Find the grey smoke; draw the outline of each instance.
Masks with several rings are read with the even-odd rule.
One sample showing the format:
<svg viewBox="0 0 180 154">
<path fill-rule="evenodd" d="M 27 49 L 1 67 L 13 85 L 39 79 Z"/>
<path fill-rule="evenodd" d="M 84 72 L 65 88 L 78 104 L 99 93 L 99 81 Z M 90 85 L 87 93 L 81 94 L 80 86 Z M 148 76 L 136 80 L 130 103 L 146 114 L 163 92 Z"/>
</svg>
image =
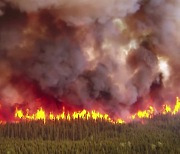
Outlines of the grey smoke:
<svg viewBox="0 0 180 154">
<path fill-rule="evenodd" d="M 0 10 L 2 5 L 4 7 L 11 6 L 11 9 L 4 12 L 0 18 L 0 58 L 1 62 L 0 73 L 0 86 L 1 100 L 6 103 L 21 103 L 25 99 L 16 86 L 10 82 L 13 77 L 23 75 L 29 79 L 38 83 L 44 93 L 48 93 L 59 100 L 64 100 L 73 105 L 80 105 L 87 108 L 95 106 L 99 106 L 105 110 L 110 110 L 119 114 L 124 108 L 128 109 L 133 104 L 140 98 L 147 98 L 152 89 L 152 84 L 158 80 L 160 71 L 158 65 L 160 57 L 167 60 L 170 70 L 170 78 L 164 82 L 163 93 L 161 96 L 165 98 L 178 95 L 180 82 L 180 73 L 178 72 L 180 65 L 179 59 L 180 39 L 178 34 L 180 25 L 179 19 L 180 11 L 179 7 L 180 3 L 178 0 L 169 1 L 165 0 L 134 1 L 118 0 L 104 0 L 96 1 L 80 0 L 76 1 L 52 0 L 43 0 L 39 1 L 31 0 L 6 0 L 6 6 L 0 4 Z M 15 20 L 7 11 L 17 10 L 18 16 Z"/>
<path fill-rule="evenodd" d="M 110 19 L 117 17 L 124 17 L 128 14 L 130 14 L 136 12 L 139 8 L 138 0 L 129 1 L 123 0 L 110 0 L 112 1 L 106 0 L 99 0 L 98 2 L 95 0 L 90 0 L 92 1 L 86 0 L 68 0 L 70 1 L 62 0 L 37 0 L 39 1 L 33 0 L 5 0 L 9 2 L 14 6 L 17 7 L 21 10 L 27 12 L 35 12 L 39 10 L 46 9 L 54 9 L 56 13 L 56 16 L 72 24 L 78 25 L 90 23 L 95 21 L 96 20 L 103 23 Z"/>
</svg>

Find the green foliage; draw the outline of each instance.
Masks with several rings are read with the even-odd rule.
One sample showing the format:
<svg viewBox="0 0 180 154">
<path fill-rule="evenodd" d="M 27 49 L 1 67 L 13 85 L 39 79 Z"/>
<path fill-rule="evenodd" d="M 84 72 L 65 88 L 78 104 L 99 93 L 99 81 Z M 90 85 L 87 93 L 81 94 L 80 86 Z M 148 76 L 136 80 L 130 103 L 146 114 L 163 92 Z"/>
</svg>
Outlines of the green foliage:
<svg viewBox="0 0 180 154">
<path fill-rule="evenodd" d="M 42 121 L 25 122 L 21 122 L 16 124 L 8 123 L 4 125 L 0 125 L 0 154 L 17 154 L 15 153 L 23 154 L 30 153 L 37 154 L 62 154 L 66 153 L 81 154 L 107 154 L 111 153 L 112 154 L 121 153 L 125 154 L 132 153 L 163 153 L 180 153 L 180 116 L 174 116 L 172 117 L 167 115 L 165 116 L 157 116 L 151 120 L 145 120 L 143 124 L 136 122 L 131 123 L 122 125 L 116 125 L 103 121 L 85 121 L 81 120 L 67 121 L 48 121 L 44 125 Z"/>
</svg>

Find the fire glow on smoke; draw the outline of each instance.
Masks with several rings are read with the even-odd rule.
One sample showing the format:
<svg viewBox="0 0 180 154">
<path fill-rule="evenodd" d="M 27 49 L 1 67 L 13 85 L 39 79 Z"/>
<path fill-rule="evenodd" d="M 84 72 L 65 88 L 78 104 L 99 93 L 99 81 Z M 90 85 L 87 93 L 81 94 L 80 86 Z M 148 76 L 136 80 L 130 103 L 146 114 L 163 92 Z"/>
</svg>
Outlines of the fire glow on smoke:
<svg viewBox="0 0 180 154">
<path fill-rule="evenodd" d="M 1 106 L 0 111 L 0 120 L 5 122 L 27 120 L 58 120 L 62 119 L 70 120 L 78 118 L 86 119 L 103 119 L 115 123 L 124 123 L 133 120 L 144 118 L 150 118 L 159 113 L 164 114 L 168 113 L 175 114 L 179 111 L 179 98 L 174 106 L 176 96 L 180 97 L 180 56 L 179 52 L 180 46 L 180 22 L 179 18 L 180 8 L 180 0 L 88 0 L 0 0 L 0 102 Z M 42 101 L 36 102 L 37 98 L 42 98 Z"/>
</svg>

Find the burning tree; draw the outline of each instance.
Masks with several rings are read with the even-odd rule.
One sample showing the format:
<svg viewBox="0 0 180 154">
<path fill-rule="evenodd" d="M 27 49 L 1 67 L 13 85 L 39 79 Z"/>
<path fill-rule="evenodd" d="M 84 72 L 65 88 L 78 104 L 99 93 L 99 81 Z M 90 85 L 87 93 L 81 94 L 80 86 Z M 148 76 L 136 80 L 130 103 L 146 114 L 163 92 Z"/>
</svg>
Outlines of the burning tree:
<svg viewBox="0 0 180 154">
<path fill-rule="evenodd" d="M 179 16 L 179 12 L 180 4 L 178 0 L 80 0 L 2 0 L 0 2 L 0 130 L 1 137 L 14 137 L 23 135 L 23 139 L 31 138 L 32 132 L 31 127 L 37 129 L 34 134 L 41 134 L 40 138 L 48 139 L 51 138 L 55 139 L 57 134 L 59 139 L 83 139 L 87 137 L 91 138 L 91 131 L 95 134 L 96 138 L 101 137 L 101 132 L 105 131 L 103 140 L 112 135 L 114 140 L 119 137 L 118 134 L 123 127 L 127 127 L 137 121 L 143 124 L 154 119 L 159 115 L 163 117 L 176 117 L 180 109 L 180 75 L 179 71 L 180 65 L 180 56 L 179 52 L 180 46 L 180 36 L 178 32 L 180 27 Z M 148 143 L 140 147 L 149 151 L 160 149 L 163 145 L 159 140 L 155 143 Z M 117 142 L 113 142 L 120 150 L 123 147 L 133 148 L 133 144 L 129 141 L 123 141 L 119 146 Z M 98 147 L 103 147 L 105 154 L 108 150 L 102 142 Z M 133 152 L 126 149 L 124 152 Z M 135 152 L 141 152 L 137 148 Z M 89 144 L 94 146 L 94 142 Z M 88 142 L 82 142 L 84 145 Z M 62 128 L 58 126 L 62 124 Z M 156 127 L 158 131 L 160 127 Z M 25 130 L 29 130 L 28 134 Z M 178 149 L 175 153 L 179 153 Z M 14 152 L 17 153 L 18 149 Z"/>
<path fill-rule="evenodd" d="M 54 110 L 62 110 L 63 105 L 67 109 L 78 111 L 84 109 L 88 111 L 95 110 L 98 112 L 107 113 L 113 118 L 120 117 L 126 117 L 141 110 L 146 110 L 151 106 L 161 112 L 161 106 L 169 102 L 173 103 L 179 94 L 179 41 L 178 29 L 179 27 L 179 19 L 176 14 L 179 9 L 179 5 L 178 0 L 171 1 L 165 0 L 158 2 L 154 0 L 147 1 L 139 0 L 129 1 L 123 0 L 115 1 L 117 0 L 84 1 L 80 0 L 76 1 L 54 0 L 42 0 L 40 3 L 33 0 L 2 0 L 0 3 L 0 94 L 1 108 L 8 109 L 0 115 L 4 119 L 8 120 L 12 118 L 9 114 L 13 112 L 16 106 L 27 109 L 31 112 L 36 112 L 40 107 L 47 112 L 57 112 Z M 150 100 L 154 103 L 152 104 L 146 100 Z M 42 99 L 38 103 L 36 99 Z"/>
</svg>

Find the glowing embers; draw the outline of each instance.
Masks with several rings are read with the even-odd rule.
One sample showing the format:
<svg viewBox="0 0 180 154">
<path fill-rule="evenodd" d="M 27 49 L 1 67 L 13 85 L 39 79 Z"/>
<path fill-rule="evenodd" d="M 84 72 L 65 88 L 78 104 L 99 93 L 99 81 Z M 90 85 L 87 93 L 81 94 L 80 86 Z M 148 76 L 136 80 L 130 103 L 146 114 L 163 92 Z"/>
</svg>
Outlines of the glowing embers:
<svg viewBox="0 0 180 154">
<path fill-rule="evenodd" d="M 85 110 L 72 112 L 72 113 L 65 110 L 65 108 L 63 108 L 62 112 L 57 114 L 55 114 L 52 112 L 46 112 L 41 106 L 34 114 L 30 114 L 28 108 L 24 113 L 23 110 L 16 108 L 15 115 L 15 121 L 18 122 L 21 120 L 31 121 L 34 120 L 42 120 L 45 124 L 46 120 L 56 121 L 65 120 L 69 121 L 74 120 L 85 120 L 104 121 L 109 122 L 115 124 L 122 124 L 127 122 L 120 118 L 113 119 L 112 120 L 108 114 L 103 114 L 99 112 L 94 110 L 90 111 Z M 176 103 L 174 107 L 169 106 L 171 105 L 165 104 L 163 105 L 161 110 L 159 111 L 157 111 L 155 107 L 151 106 L 148 107 L 148 109 L 140 111 L 138 111 L 134 114 L 129 117 L 126 118 L 127 120 L 128 121 L 144 119 L 149 119 L 153 118 L 156 114 L 161 114 L 165 115 L 167 114 L 174 115 L 180 112 L 180 99 L 177 97 Z"/>
</svg>

